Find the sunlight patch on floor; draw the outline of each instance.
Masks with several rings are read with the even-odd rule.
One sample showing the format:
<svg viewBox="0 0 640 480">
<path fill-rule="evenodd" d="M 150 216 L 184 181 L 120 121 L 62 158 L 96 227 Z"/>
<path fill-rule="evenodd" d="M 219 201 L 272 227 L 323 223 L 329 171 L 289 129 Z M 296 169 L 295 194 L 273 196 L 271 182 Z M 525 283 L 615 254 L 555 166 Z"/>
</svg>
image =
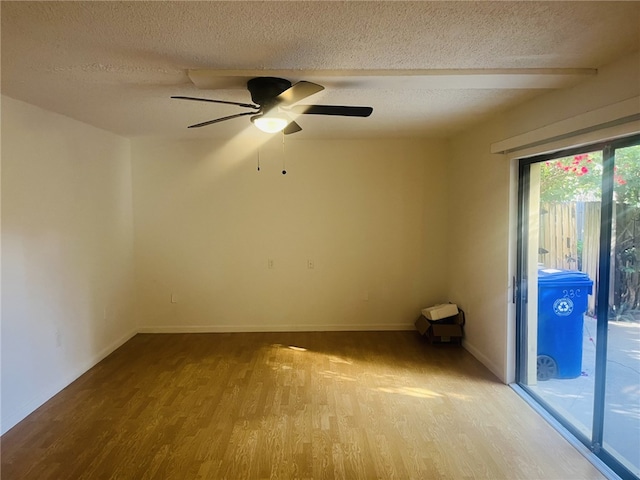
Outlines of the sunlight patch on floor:
<svg viewBox="0 0 640 480">
<path fill-rule="evenodd" d="M 307 350 L 306 348 L 302 347 L 295 346 L 290 344 L 288 348 L 295 351 L 306 352 Z"/>
<path fill-rule="evenodd" d="M 385 393 L 389 393 L 398 394 L 415 397 L 422 398 L 439 398 L 443 397 L 443 395 L 433 391 L 426 389 L 422 388 L 410 387 L 379 387 L 375 390 Z"/>
</svg>

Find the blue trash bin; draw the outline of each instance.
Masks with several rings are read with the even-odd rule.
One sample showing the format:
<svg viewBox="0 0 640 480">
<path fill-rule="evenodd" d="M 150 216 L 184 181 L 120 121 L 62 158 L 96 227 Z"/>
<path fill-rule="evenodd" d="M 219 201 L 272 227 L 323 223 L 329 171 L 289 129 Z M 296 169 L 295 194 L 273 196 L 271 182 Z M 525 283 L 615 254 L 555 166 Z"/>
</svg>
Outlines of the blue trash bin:
<svg viewBox="0 0 640 480">
<path fill-rule="evenodd" d="M 593 281 L 583 272 L 567 270 L 549 269 L 538 269 L 538 298 L 537 375 L 538 380 L 575 378 L 581 376 L 584 314 L 587 310 L 588 304 L 588 295 L 592 294 Z"/>
</svg>

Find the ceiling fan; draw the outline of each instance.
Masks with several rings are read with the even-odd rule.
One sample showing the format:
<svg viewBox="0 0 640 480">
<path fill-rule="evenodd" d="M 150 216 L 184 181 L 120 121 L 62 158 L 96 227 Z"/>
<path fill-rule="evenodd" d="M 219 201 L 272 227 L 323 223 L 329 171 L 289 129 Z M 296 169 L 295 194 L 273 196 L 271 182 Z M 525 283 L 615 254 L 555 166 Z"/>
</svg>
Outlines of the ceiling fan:
<svg viewBox="0 0 640 480">
<path fill-rule="evenodd" d="M 300 114 L 326 115 L 356 117 L 368 117 L 373 111 L 373 107 L 326 105 L 293 105 L 310 96 L 323 90 L 323 86 L 311 82 L 301 81 L 294 84 L 285 79 L 272 77 L 258 77 L 248 80 L 247 87 L 255 104 L 181 96 L 172 96 L 172 98 L 177 99 L 234 105 L 254 110 L 191 125 L 187 128 L 197 128 L 248 115 L 253 115 L 249 120 L 260 129 L 268 133 L 273 133 L 281 131 L 285 134 L 291 134 L 303 130 L 287 113 Z"/>
</svg>

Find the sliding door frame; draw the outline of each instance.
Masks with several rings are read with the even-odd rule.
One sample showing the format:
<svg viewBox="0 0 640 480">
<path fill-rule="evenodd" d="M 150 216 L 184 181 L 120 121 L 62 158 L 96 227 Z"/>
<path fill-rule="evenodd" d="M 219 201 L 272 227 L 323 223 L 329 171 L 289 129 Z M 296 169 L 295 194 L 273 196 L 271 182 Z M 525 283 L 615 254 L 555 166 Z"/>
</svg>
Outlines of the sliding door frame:
<svg viewBox="0 0 640 480">
<path fill-rule="evenodd" d="M 628 137 L 560 150 L 552 153 L 519 159 L 517 225 L 518 233 L 517 237 L 516 276 L 513 283 L 514 291 L 513 299 L 516 307 L 516 382 L 525 393 L 537 403 L 574 436 L 623 479 L 638 479 L 635 475 L 603 448 L 604 424 L 606 392 L 607 332 L 611 270 L 613 260 L 611 249 L 613 218 L 614 169 L 615 153 L 617 149 L 640 144 L 640 135 L 636 134 Z M 525 384 L 527 379 L 527 363 L 528 337 L 527 333 L 528 273 L 527 255 L 529 234 L 528 230 L 530 183 L 530 166 L 534 164 L 558 158 L 573 156 L 600 150 L 603 154 L 603 163 L 601 193 L 601 205 L 599 263 L 597 283 L 598 287 L 596 312 L 597 324 L 597 337 L 592 431 L 590 439 L 549 404 Z"/>
</svg>

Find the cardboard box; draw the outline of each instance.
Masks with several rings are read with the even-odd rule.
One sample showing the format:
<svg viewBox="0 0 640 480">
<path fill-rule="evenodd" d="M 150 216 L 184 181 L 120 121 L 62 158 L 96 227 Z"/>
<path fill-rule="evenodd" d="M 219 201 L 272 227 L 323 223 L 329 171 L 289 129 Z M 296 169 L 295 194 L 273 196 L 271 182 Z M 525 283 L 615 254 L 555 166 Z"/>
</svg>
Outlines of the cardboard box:
<svg viewBox="0 0 640 480">
<path fill-rule="evenodd" d="M 430 326 L 429 322 L 428 321 L 425 316 L 422 315 L 416 320 L 415 325 L 420 334 L 423 335 L 427 332 Z"/>
<path fill-rule="evenodd" d="M 464 313 L 460 310 L 456 315 L 433 321 L 428 319 L 422 314 L 415 322 L 416 328 L 421 335 L 426 335 L 430 344 L 461 344 L 463 336 L 463 326 L 465 322 Z"/>
<path fill-rule="evenodd" d="M 444 324 L 433 324 L 427 331 L 427 337 L 430 343 L 437 344 L 461 344 L 463 334 L 461 325 L 457 324 L 450 325 Z"/>
<path fill-rule="evenodd" d="M 458 314 L 458 309 L 456 304 L 440 304 L 430 307 L 426 308 L 422 310 L 422 315 L 426 317 L 429 320 L 438 320 L 453 316 Z"/>
</svg>

